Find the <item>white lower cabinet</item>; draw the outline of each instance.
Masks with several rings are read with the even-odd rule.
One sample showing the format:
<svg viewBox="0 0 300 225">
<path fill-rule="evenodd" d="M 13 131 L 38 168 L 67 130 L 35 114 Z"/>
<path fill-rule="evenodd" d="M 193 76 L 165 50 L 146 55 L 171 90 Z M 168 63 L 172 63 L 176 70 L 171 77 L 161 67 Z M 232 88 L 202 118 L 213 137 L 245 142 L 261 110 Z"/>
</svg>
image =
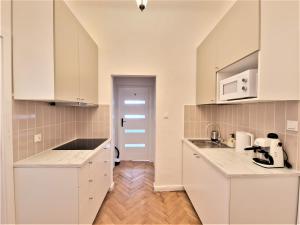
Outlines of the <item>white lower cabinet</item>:
<svg viewBox="0 0 300 225">
<path fill-rule="evenodd" d="M 183 182 L 185 189 L 193 204 L 203 224 L 204 223 L 221 224 L 228 223 L 229 219 L 229 196 L 230 184 L 229 180 L 202 158 L 197 152 L 192 150 L 186 145 L 184 145 L 183 154 Z"/>
<path fill-rule="evenodd" d="M 201 154 L 184 142 L 183 145 L 183 185 L 193 205 L 203 224 L 296 224 L 298 197 L 298 185 L 299 181 L 297 176 L 227 176 L 215 167 L 212 163 L 207 161 Z M 210 151 L 219 151 L 213 149 Z"/>
<path fill-rule="evenodd" d="M 45 168 L 38 167 L 30 168 L 15 168 L 15 185 L 16 219 L 16 224 L 92 224 L 103 201 L 110 187 L 111 183 L 110 150 L 106 149 L 102 149 L 83 166 L 80 168 L 70 168 L 66 167 L 62 168 L 49 167 Z"/>
</svg>

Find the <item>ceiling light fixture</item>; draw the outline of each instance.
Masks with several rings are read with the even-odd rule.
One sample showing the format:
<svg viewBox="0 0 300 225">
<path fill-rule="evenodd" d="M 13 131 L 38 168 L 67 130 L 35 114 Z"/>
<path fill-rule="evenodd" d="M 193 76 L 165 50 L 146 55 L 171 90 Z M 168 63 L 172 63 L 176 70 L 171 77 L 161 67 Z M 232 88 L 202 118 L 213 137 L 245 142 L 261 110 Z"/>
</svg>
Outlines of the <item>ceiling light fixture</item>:
<svg viewBox="0 0 300 225">
<path fill-rule="evenodd" d="M 138 6 L 141 11 L 142 11 L 146 8 L 148 0 L 136 0 Z"/>
</svg>

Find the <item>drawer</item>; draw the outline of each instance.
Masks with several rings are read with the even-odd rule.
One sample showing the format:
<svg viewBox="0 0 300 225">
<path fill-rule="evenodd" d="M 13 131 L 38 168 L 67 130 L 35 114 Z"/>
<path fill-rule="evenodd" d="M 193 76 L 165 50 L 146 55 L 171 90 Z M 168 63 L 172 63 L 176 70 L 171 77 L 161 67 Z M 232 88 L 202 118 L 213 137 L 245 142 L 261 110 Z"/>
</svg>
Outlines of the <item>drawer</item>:
<svg viewBox="0 0 300 225">
<path fill-rule="evenodd" d="M 92 224 L 94 220 L 96 215 L 99 208 L 100 207 L 98 202 L 96 201 L 96 197 L 90 193 L 88 194 L 80 197 L 80 199 L 81 199 L 79 203 L 79 224 Z"/>
</svg>

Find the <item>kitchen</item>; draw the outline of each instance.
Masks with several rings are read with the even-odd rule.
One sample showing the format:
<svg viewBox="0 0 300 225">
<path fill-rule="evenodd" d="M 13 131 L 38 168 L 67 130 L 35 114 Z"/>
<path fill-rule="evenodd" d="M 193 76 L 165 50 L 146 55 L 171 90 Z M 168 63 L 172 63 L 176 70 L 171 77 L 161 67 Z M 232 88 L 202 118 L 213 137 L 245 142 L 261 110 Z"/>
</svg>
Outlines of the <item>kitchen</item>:
<svg viewBox="0 0 300 225">
<path fill-rule="evenodd" d="M 116 135 L 120 120 L 116 117 L 114 99 L 114 77 L 143 78 L 155 77 L 153 94 L 155 115 L 151 124 L 155 124 L 152 130 L 154 157 L 148 160 L 153 163 L 148 194 L 156 194 L 164 198 L 169 195 L 176 199 L 181 198 L 182 190 L 186 190 L 187 196 L 182 204 L 189 206 L 201 218 L 192 222 L 233 224 L 240 223 L 282 223 L 295 224 L 297 217 L 298 194 L 299 144 L 298 124 L 299 110 L 299 1 L 293 1 L 202 1 L 149 1 L 142 13 L 134 1 L 100 1 L 55 1 L 54 7 L 51 1 L 40 2 L 12 1 L 1 2 L 1 30 L 4 37 L 2 95 L 7 107 L 3 108 L 4 133 L 2 127 L 2 164 L 6 179 L 2 181 L 6 198 L 1 198 L 2 217 L 13 223 L 41 223 L 82 223 L 77 214 L 87 217 L 88 223 L 92 223 L 103 201 L 99 214 L 104 211 L 112 195 L 117 195 L 120 186 L 117 182 L 124 166 L 122 150 L 117 144 Z M 266 169 L 252 162 L 254 151 L 238 152 L 227 148 L 207 151 L 196 148 L 188 139 L 208 139 L 212 130 L 217 130 L 225 141 L 238 131 L 254 134 L 251 145 L 259 138 L 266 138 L 268 133 L 277 133 L 283 145 L 293 169 Z M 272 205 L 279 205 L 280 201 L 288 202 L 285 208 L 265 207 L 267 216 L 262 217 L 259 212 L 240 218 L 235 215 L 242 215 L 253 203 L 246 187 L 236 189 L 242 190 L 233 194 L 233 172 L 248 173 L 244 167 L 252 171 L 254 180 L 266 177 L 257 185 L 271 186 L 269 193 L 259 198 Z M 222 99 L 221 83 L 244 71 L 257 70 L 256 81 L 256 95 Z M 90 165 L 95 187 L 98 203 L 89 211 L 84 203 L 71 201 L 85 195 L 73 188 L 81 181 L 76 178 L 85 164 L 99 153 L 99 161 L 112 165 L 108 167 L 95 163 Z M 209 198 L 211 193 L 194 195 L 186 182 L 187 174 L 195 174 L 195 180 L 205 175 L 199 164 L 221 179 L 214 180 L 212 187 L 223 187 L 220 199 Z M 70 170 L 61 165 L 68 159 L 67 150 L 59 151 L 49 150 L 78 138 L 108 139 L 95 151 L 85 151 L 75 157 L 76 161 L 68 161 Z M 64 200 L 60 206 L 74 211 L 59 221 L 50 212 L 57 197 L 64 196 L 51 181 L 60 178 L 61 188 L 74 197 Z M 238 171 L 212 167 L 215 153 L 224 161 L 229 154 L 246 156 L 234 163 Z M 236 205 L 228 205 L 228 196 L 237 196 L 237 201 L 248 200 L 250 206 L 241 207 L 239 213 L 235 213 Z M 187 172 L 185 156 L 189 151 L 203 163 L 189 164 L 192 172 Z M 112 170 L 116 145 L 121 151 L 121 163 Z M 149 173 L 148 168 L 138 160 L 129 165 Z M 33 208 L 23 206 L 30 204 L 48 206 L 35 214 Z M 34 172 L 50 174 L 32 182 Z M 41 196 L 50 196 L 50 198 L 39 198 L 26 194 L 26 188 Z M 185 223 L 177 217 L 177 221 L 166 219 L 163 223 Z M 130 223 L 150 223 L 145 220 L 137 221 L 129 217 Z M 286 197 L 279 198 L 275 193 L 284 190 Z M 102 173 L 108 183 L 98 182 Z M 46 170 L 51 163 L 53 176 Z M 49 182 L 49 189 L 38 188 Z M 11 53 L 10 34 L 14 34 Z M 73 177 L 61 171 L 72 171 Z M 154 201 L 153 205 L 157 207 L 161 202 Z M 214 204 L 225 207 L 217 210 Z M 138 196 L 143 190 L 128 197 Z M 58 168 L 60 176 L 54 175 Z M 104 201 L 105 193 L 111 190 Z M 108 219 L 102 223 L 112 223 Z M 95 172 L 91 165 L 95 165 Z"/>
</svg>

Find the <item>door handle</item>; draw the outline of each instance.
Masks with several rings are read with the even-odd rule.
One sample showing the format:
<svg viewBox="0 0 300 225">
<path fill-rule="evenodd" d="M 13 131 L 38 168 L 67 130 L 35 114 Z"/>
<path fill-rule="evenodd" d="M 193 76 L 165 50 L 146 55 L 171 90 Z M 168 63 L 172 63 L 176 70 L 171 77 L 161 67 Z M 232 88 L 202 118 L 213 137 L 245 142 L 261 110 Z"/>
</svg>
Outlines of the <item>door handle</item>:
<svg viewBox="0 0 300 225">
<path fill-rule="evenodd" d="M 125 118 L 121 118 L 121 127 L 124 127 L 124 123 L 127 122 L 123 119 Z"/>
</svg>

